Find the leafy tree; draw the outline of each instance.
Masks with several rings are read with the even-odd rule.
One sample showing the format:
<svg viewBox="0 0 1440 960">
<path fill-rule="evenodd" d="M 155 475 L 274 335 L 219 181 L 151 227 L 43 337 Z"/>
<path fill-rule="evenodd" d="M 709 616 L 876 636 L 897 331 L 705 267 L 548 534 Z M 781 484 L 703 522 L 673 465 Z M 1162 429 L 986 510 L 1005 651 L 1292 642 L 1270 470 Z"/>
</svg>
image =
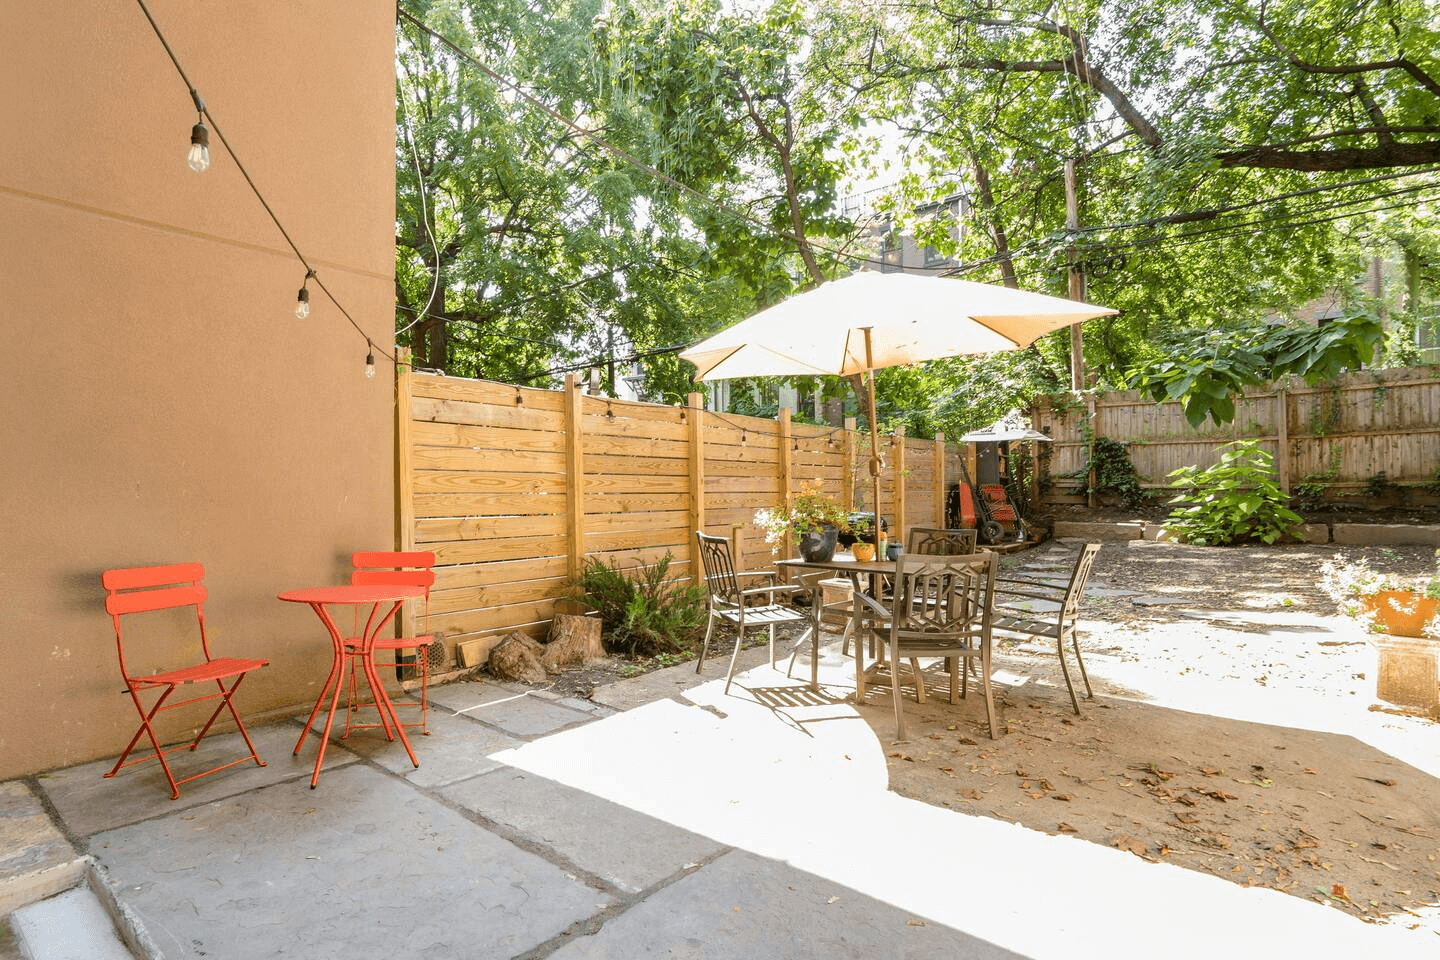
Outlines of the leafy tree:
<svg viewBox="0 0 1440 960">
<path fill-rule="evenodd" d="M 1375 207 L 1410 203 L 1388 217 L 1411 225 L 1425 216 L 1413 200 L 1438 186 L 1434 176 L 1376 181 L 1376 172 L 1440 160 L 1440 105 L 1433 10 L 1420 3 L 1249 4 L 1236 0 L 1140 0 L 1126 4 L 1011 2 L 992 4 L 942 0 L 919 6 L 838 5 L 819 16 L 813 57 L 846 83 L 868 114 L 899 128 L 913 173 L 902 179 L 889 210 L 901 219 L 918 206 L 963 188 L 969 199 L 968 228 L 956 242 L 915 222 L 916 237 L 977 266 L 966 275 L 1063 293 L 1071 250 L 1089 279 L 1088 299 L 1122 309 L 1120 315 L 1084 325 L 1085 351 L 1100 386 L 1124 386 L 1128 371 L 1160 358 L 1159 345 L 1188 331 L 1230 328 L 1296 306 L 1358 276 L 1379 238 Z M 1080 223 L 1111 226 L 1066 230 L 1062 166 L 1074 158 L 1081 172 Z M 1063 333 L 1038 347 L 1043 357 L 1064 356 Z"/>
<path fill-rule="evenodd" d="M 1302 376 L 1312 385 L 1334 377 L 1346 369 L 1358 369 L 1370 361 L 1383 334 L 1379 319 L 1371 314 L 1363 314 L 1332 321 L 1318 328 L 1253 324 L 1186 338 L 1173 338 L 1164 345 L 1167 358 L 1134 372 L 1134 386 L 1149 392 L 1156 401 L 1179 400 L 1189 423 L 1198 428 L 1208 416 L 1217 426 L 1234 420 L 1234 396 L 1246 387 L 1292 374 Z"/>
<path fill-rule="evenodd" d="M 734 312 L 739 292 L 731 279 L 704 267 L 708 254 L 695 235 L 665 227 L 648 195 L 653 185 L 643 172 L 599 147 L 578 128 L 555 119 L 586 114 L 594 100 L 592 22 L 602 7 L 599 0 L 537 5 L 511 0 L 413 0 L 402 9 L 397 48 L 397 326 L 400 342 L 413 347 L 417 364 L 457 374 L 544 385 L 562 368 L 599 363 L 611 377 L 614 356 L 646 355 L 649 390 L 658 397 L 683 397 L 690 381 L 676 360 L 656 351 L 689 341 L 694 315 L 713 305 Z"/>
</svg>

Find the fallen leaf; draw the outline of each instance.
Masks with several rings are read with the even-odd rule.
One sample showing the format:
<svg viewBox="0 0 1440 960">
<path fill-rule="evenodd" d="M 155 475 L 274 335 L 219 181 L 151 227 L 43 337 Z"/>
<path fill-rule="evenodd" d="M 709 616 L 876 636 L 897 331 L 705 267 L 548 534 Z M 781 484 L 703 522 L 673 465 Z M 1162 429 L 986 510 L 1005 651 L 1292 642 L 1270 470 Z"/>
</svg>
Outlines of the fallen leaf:
<svg viewBox="0 0 1440 960">
<path fill-rule="evenodd" d="M 1193 786 L 1189 789 L 1203 796 L 1207 796 L 1217 800 L 1224 801 L 1238 799 L 1239 798 L 1220 789 L 1207 789 L 1200 787 Z"/>
<path fill-rule="evenodd" d="M 1127 851 L 1139 856 L 1147 856 L 1148 848 L 1144 842 L 1128 834 L 1117 834 L 1111 838 L 1111 845 L 1121 850 Z"/>
<path fill-rule="evenodd" d="M 1348 894 L 1344 885 L 1336 883 L 1332 885 L 1331 891 L 1330 895 L 1336 899 L 1349 900 Z"/>
<path fill-rule="evenodd" d="M 1078 830 L 1073 826 L 1064 822 L 1062 822 L 1057 825 L 1057 831 L 1063 833 L 1078 833 Z"/>
<path fill-rule="evenodd" d="M 1042 792 L 1038 791 L 1034 791 L 1026 794 L 1032 799 L 1038 799 L 1043 797 L 1046 795 Z"/>
<path fill-rule="evenodd" d="M 1318 775 L 1318 772 L 1316 770 L 1306 767 L 1308 768 L 1303 768 L 1303 773 L 1310 775 Z"/>
<path fill-rule="evenodd" d="M 1385 779 L 1362 776 L 1358 778 L 1386 786 L 1395 786 L 1397 781 L 1390 779 Z"/>
<path fill-rule="evenodd" d="M 832 896 L 827 899 L 827 904 L 832 904 L 838 901 L 841 898 L 838 896 Z"/>
<path fill-rule="evenodd" d="M 1069 794 L 1058 793 L 1052 795 L 1052 799 L 1063 801 L 1069 801 L 1073 800 L 1073 796 Z"/>
<path fill-rule="evenodd" d="M 927 922 L 922 920 L 912 918 L 907 920 L 907 926 L 922 927 L 927 926 Z"/>
<path fill-rule="evenodd" d="M 1201 773 L 1206 776 L 1216 776 L 1224 774 L 1224 769 L 1208 766 L 1199 767 Z"/>
<path fill-rule="evenodd" d="M 1055 789 L 1052 783 L 1048 779 L 1041 778 L 1038 782 L 1040 789 L 1047 791 L 1052 791 Z"/>
<path fill-rule="evenodd" d="M 1178 811 L 1174 813 L 1175 820 L 1183 824 L 1194 824 L 1200 822 L 1200 815 L 1184 811 Z"/>
<path fill-rule="evenodd" d="M 963 799 L 974 800 L 978 800 L 982 799 L 983 795 L 981 792 L 973 788 L 968 788 L 961 791 L 960 795 Z"/>
<path fill-rule="evenodd" d="M 937 768 L 942 772 L 946 772 L 948 773 L 953 772 L 954 767 L 945 766 Z"/>
</svg>

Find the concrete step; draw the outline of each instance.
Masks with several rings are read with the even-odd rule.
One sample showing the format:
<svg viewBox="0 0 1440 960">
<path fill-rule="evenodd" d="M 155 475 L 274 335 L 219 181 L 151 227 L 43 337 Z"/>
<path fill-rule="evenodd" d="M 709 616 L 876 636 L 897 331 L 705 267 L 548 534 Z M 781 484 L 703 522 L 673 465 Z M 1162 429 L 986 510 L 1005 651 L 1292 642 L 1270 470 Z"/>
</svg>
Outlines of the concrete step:
<svg viewBox="0 0 1440 960">
<path fill-rule="evenodd" d="M 136 960 L 122 941 L 109 914 L 89 886 L 80 886 L 61 894 L 16 910 L 9 918 L 11 931 L 21 956 L 27 960 Z"/>
</svg>

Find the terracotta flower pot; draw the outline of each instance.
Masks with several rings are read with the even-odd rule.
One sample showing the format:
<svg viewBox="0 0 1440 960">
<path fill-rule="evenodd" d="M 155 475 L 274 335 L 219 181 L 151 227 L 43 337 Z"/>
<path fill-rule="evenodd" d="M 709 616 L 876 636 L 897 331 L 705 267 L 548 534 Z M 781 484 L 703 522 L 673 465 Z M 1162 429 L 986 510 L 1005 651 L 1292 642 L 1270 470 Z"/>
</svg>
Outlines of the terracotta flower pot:
<svg viewBox="0 0 1440 960">
<path fill-rule="evenodd" d="M 875 544 L 867 541 L 856 541 L 851 547 L 852 553 L 857 561 L 867 562 L 875 559 Z"/>
<path fill-rule="evenodd" d="M 1413 590 L 1384 590 L 1364 597 L 1362 601 L 1363 608 L 1372 615 L 1377 630 L 1393 636 L 1416 637 L 1425 636 L 1424 626 L 1436 616 L 1440 601 Z"/>
</svg>

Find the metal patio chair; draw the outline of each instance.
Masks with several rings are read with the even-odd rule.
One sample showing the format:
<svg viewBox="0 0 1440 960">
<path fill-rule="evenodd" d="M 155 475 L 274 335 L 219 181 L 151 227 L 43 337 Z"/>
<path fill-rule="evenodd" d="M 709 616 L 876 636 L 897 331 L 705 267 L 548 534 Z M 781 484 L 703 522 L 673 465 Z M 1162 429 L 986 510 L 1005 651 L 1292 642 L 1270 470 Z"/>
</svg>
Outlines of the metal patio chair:
<svg viewBox="0 0 1440 960">
<path fill-rule="evenodd" d="M 1085 688 L 1087 699 L 1093 699 L 1093 691 L 1089 682 L 1076 634 L 1079 607 L 1100 543 L 1087 543 L 1079 552 L 1067 583 L 1061 583 L 1030 577 L 1005 577 L 997 581 L 995 630 L 1003 636 L 1025 639 L 1031 638 L 1053 640 L 1074 711 L 1078 716 L 1081 712 L 1066 660 L 1064 647 L 1067 640 L 1071 643 Z"/>
<path fill-rule="evenodd" d="M 107 592 L 105 606 L 113 621 L 120 671 L 140 719 L 140 726 L 106 778 L 113 778 L 121 768 L 157 759 L 172 790 L 172 799 L 179 799 L 179 785 L 251 760 L 258 766 L 264 766 L 233 704 L 234 693 L 247 674 L 268 665 L 268 660 L 213 657 L 208 647 L 203 608 L 207 595 L 201 563 L 180 564 L 107 570 L 102 573 L 102 583 Z M 187 744 L 190 751 L 196 750 L 222 712 L 228 710 L 250 753 L 245 756 L 176 780 L 166 756 L 181 746 L 164 747 L 153 723 L 158 713 L 212 700 L 220 701 L 195 738 Z M 199 652 L 204 659 L 183 667 L 142 674 L 132 668 L 138 659 L 134 656 L 127 662 L 122 618 L 165 610 L 179 610 L 193 608 L 198 628 Z M 182 685 L 215 683 L 216 691 L 173 703 L 166 702 Z M 153 751 L 126 762 L 142 736 L 148 737 Z M 181 647 L 171 642 L 165 649 L 175 651 Z M 145 701 L 151 695 L 157 695 L 147 708 Z"/>
<path fill-rule="evenodd" d="M 353 553 L 351 583 L 360 586 L 414 586 L 424 588 L 421 634 L 416 636 L 379 638 L 372 642 L 372 663 L 376 653 L 389 652 L 394 663 L 376 663 L 377 667 L 394 665 L 397 678 L 418 661 L 421 682 L 419 702 L 420 719 L 419 723 L 405 722 L 405 726 L 419 728 L 423 735 L 428 735 L 428 682 L 433 650 L 439 649 L 438 641 L 429 633 L 429 597 L 435 578 L 435 553 L 428 551 L 372 551 Z M 384 723 L 355 723 L 354 716 L 363 705 L 358 702 L 354 657 L 350 661 L 350 695 L 343 740 L 353 729 L 384 728 Z M 360 641 L 354 638 L 346 638 L 345 643 L 348 651 L 355 652 Z M 396 707 L 413 707 L 416 701 L 392 700 Z"/>
<path fill-rule="evenodd" d="M 700 673 L 717 622 L 736 628 L 736 641 L 726 679 L 725 693 L 729 692 L 746 629 L 763 626 L 768 631 L 770 666 L 775 667 L 774 628 L 779 624 L 796 623 L 813 630 L 811 612 L 776 602 L 777 593 L 792 593 L 798 588 L 794 585 L 773 583 L 774 574 L 769 572 L 735 572 L 729 540 L 696 532 L 697 547 L 703 566 L 708 595 L 707 627 L 696 669 Z M 742 589 L 741 580 L 769 578 L 771 582 L 766 585 Z M 807 631 L 797 642 L 797 646 L 810 636 Z"/>
</svg>

